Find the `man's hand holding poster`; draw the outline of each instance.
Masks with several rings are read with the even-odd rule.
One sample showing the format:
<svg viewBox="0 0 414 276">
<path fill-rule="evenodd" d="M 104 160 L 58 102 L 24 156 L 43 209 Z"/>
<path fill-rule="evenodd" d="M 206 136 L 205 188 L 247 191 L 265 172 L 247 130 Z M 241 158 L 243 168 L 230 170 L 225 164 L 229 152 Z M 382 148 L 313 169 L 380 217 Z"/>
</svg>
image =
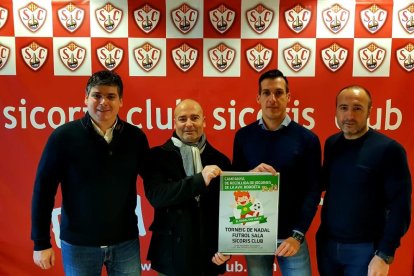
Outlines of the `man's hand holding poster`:
<svg viewBox="0 0 414 276">
<path fill-rule="evenodd" d="M 220 181 L 220 198 L 219 231 L 219 252 L 229 254 L 258 255 L 273 255 L 276 250 L 277 244 L 278 211 L 279 189 L 279 174 L 273 175 L 268 173 L 248 172 L 223 172 Z"/>
</svg>

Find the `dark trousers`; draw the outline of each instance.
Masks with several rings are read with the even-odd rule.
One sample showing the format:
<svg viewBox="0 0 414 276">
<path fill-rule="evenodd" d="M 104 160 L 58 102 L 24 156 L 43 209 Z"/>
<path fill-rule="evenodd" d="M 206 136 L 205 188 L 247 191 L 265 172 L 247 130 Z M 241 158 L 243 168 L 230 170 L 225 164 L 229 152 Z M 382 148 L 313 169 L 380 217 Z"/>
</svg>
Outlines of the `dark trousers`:
<svg viewBox="0 0 414 276">
<path fill-rule="evenodd" d="M 317 240 L 317 263 L 320 276 L 366 276 L 368 272 L 368 266 L 374 255 L 374 243 L 342 243 L 331 240 L 318 237 Z"/>
</svg>

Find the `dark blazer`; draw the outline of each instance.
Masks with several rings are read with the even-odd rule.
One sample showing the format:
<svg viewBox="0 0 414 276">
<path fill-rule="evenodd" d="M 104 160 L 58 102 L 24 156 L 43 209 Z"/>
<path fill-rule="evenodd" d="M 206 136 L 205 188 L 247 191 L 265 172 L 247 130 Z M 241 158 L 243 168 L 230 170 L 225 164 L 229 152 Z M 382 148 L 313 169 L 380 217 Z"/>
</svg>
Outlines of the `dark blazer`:
<svg viewBox="0 0 414 276">
<path fill-rule="evenodd" d="M 225 272 L 225 264 L 218 266 L 212 263 L 211 259 L 218 249 L 219 187 L 219 178 L 215 178 L 207 188 L 200 172 L 192 176 L 186 176 L 179 149 L 169 139 L 165 144 L 151 149 L 148 167 L 148 174 L 144 181 L 145 193 L 149 201 L 154 208 L 154 220 L 150 228 L 152 235 L 147 259 L 151 261 L 153 269 L 169 276 L 178 276 L 217 275 Z M 201 157 L 203 166 L 210 165 L 218 165 L 223 171 L 230 170 L 231 162 L 226 156 L 215 149 L 207 142 Z M 199 202 L 195 199 L 200 194 Z"/>
</svg>

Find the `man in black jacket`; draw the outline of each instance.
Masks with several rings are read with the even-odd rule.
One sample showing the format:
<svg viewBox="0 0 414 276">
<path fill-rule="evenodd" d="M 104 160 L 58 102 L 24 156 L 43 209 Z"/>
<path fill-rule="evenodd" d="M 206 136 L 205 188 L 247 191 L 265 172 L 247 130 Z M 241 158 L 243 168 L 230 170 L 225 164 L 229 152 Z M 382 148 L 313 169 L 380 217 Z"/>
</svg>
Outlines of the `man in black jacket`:
<svg viewBox="0 0 414 276">
<path fill-rule="evenodd" d="M 38 166 L 32 201 L 32 228 L 31 237 L 34 242 L 34 261 L 41 269 L 49 269 L 55 264 L 55 254 L 50 241 L 50 227 L 52 210 L 54 206 L 57 189 L 60 183 L 62 194 L 62 210 L 60 232 L 64 270 L 66 275 L 101 275 L 102 266 L 105 265 L 109 275 L 140 275 L 141 270 L 137 220 L 135 213 L 137 198 L 136 182 L 138 174 L 143 175 L 145 161 L 149 148 L 146 136 L 140 129 L 129 124 L 118 117 L 118 111 L 122 107 L 123 85 L 120 76 L 111 71 L 101 71 L 93 74 L 87 83 L 85 101 L 88 111 L 82 119 L 67 123 L 56 129 L 49 138 Z"/>
<path fill-rule="evenodd" d="M 174 112 L 175 131 L 172 137 L 162 145 L 151 149 L 148 176 L 144 180 L 145 192 L 149 201 L 155 209 L 153 222 L 150 228 L 152 235 L 147 259 L 151 260 L 152 268 L 162 275 L 175 276 L 198 276 L 217 275 L 225 272 L 225 262 L 230 258 L 217 252 L 218 244 L 219 185 L 219 176 L 222 170 L 230 170 L 230 161 L 226 156 L 215 149 L 207 142 L 204 132 L 205 118 L 201 106 L 195 100 L 187 99 L 178 104 Z"/>
</svg>

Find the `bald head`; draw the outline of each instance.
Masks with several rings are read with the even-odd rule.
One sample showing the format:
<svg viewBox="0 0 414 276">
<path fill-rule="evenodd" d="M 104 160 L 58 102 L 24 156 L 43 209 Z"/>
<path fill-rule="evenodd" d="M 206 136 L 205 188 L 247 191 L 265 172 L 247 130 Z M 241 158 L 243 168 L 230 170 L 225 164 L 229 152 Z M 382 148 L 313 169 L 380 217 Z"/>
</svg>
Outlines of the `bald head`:
<svg viewBox="0 0 414 276">
<path fill-rule="evenodd" d="M 203 109 L 199 103 L 191 99 L 185 99 L 179 103 L 176 107 L 174 111 L 174 126 L 177 135 L 183 142 L 188 143 L 197 143 L 204 132 L 205 123 Z"/>
<path fill-rule="evenodd" d="M 178 113 L 184 109 L 188 109 L 190 108 L 196 110 L 203 116 L 203 111 L 201 106 L 197 101 L 190 99 L 186 99 L 182 101 L 175 107 L 174 112 L 174 117 L 176 118 Z"/>
<path fill-rule="evenodd" d="M 348 86 L 340 90 L 336 98 L 336 105 L 338 105 L 338 97 L 343 93 L 347 93 L 351 92 L 351 93 L 363 96 L 363 94 L 365 94 L 368 100 L 368 109 L 370 109 L 372 105 L 372 101 L 370 92 L 365 88 L 361 86 L 357 85 L 350 85 L 352 86 Z"/>
</svg>

